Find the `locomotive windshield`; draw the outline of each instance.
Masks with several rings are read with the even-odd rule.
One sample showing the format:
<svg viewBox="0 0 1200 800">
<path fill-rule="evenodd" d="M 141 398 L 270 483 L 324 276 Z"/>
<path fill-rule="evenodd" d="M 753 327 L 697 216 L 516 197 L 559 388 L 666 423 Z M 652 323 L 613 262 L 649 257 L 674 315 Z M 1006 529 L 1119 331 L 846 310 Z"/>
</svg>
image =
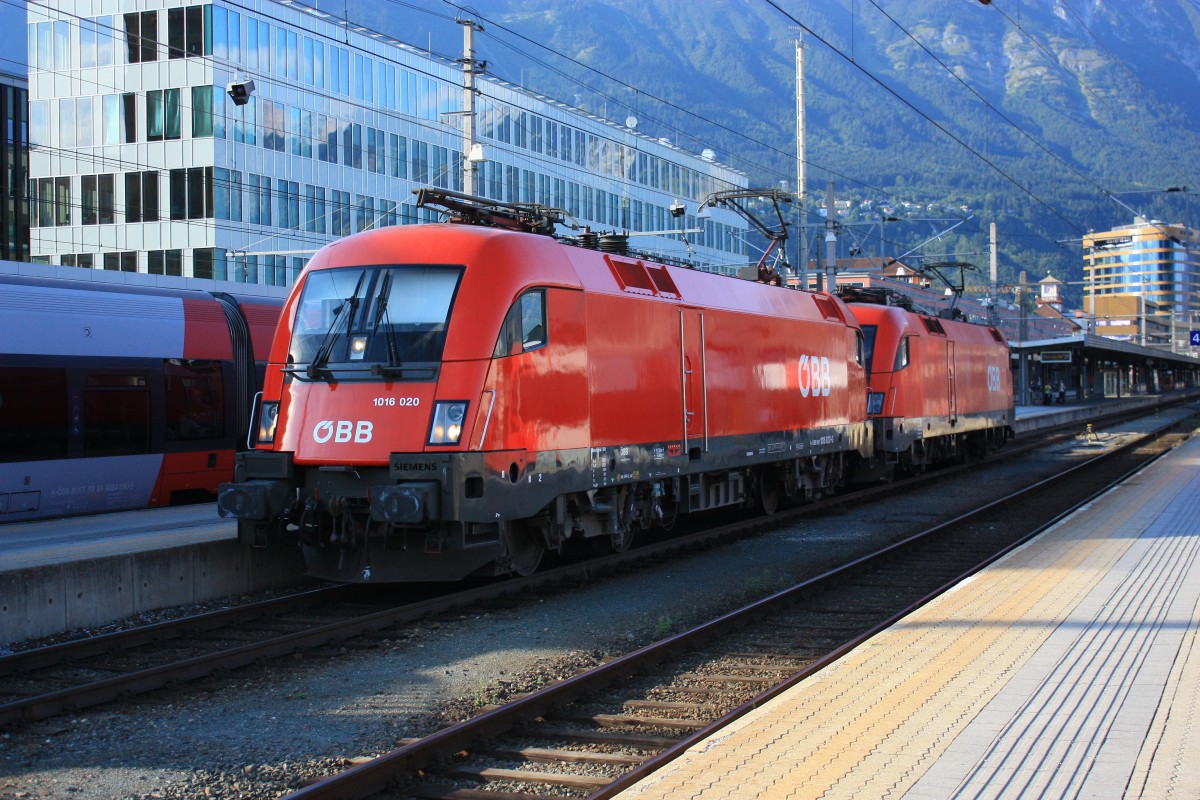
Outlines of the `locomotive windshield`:
<svg viewBox="0 0 1200 800">
<path fill-rule="evenodd" d="M 860 327 L 864 336 L 865 352 L 865 367 L 868 375 L 872 374 L 873 359 L 878 326 L 865 324 Z"/>
<path fill-rule="evenodd" d="M 296 367 L 307 367 L 308 377 L 317 377 L 336 366 L 339 372 L 366 372 L 379 375 L 418 365 L 434 365 L 442 359 L 448 320 L 462 270 L 457 267 L 408 265 L 322 270 L 309 272 L 297 307 L 289 350 L 289 362 Z"/>
</svg>

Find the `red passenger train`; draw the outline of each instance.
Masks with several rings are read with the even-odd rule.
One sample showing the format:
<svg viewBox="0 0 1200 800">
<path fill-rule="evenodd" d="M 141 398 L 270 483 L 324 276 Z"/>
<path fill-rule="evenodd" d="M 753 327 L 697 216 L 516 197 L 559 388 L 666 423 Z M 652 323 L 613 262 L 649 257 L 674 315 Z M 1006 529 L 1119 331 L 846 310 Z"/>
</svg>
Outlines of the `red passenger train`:
<svg viewBox="0 0 1200 800">
<path fill-rule="evenodd" d="M 443 224 L 390 228 L 363 233 L 327 246 L 312 259 L 284 308 L 256 418 L 254 449 L 238 456 L 235 481 L 220 488 L 219 513 L 236 519 L 246 545 L 300 544 L 311 575 L 339 581 L 447 580 L 536 569 L 543 553 L 579 539 L 622 550 L 637 530 L 671 524 L 681 515 L 727 506 L 755 505 L 769 512 L 783 499 L 818 496 L 848 481 L 856 467 L 878 465 L 877 419 L 868 416 L 868 342 L 850 307 L 833 295 L 793 291 L 575 245 L 543 235 L 553 224 L 524 217 L 522 207 L 494 203 L 518 218 L 483 215 L 464 197 L 445 192 L 442 204 L 481 224 Z M 997 361 L 1008 359 L 1003 341 L 993 341 Z M 878 328 L 872 332 L 877 349 L 891 336 Z"/>
<path fill-rule="evenodd" d="M 251 409 L 282 304 L 281 299 L 70 280 L 0 275 L 0 522 L 149 507 L 215 496 L 218 485 L 232 477 L 235 451 L 246 443 Z"/>
</svg>

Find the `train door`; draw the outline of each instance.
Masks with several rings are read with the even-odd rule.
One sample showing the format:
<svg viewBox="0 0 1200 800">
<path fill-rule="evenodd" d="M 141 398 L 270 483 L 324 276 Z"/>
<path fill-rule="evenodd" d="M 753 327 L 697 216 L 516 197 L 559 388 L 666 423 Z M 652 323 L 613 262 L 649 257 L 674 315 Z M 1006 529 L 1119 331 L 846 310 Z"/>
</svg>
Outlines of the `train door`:
<svg viewBox="0 0 1200 800">
<path fill-rule="evenodd" d="M 955 373 L 956 353 L 956 343 L 952 340 L 947 342 L 947 364 L 948 414 L 950 425 L 956 424 L 957 418 L 956 377 Z"/>
<path fill-rule="evenodd" d="M 708 449 L 707 400 L 704 312 L 694 308 L 680 308 L 682 409 L 684 417 L 684 445 L 690 455 L 695 458 Z"/>
</svg>

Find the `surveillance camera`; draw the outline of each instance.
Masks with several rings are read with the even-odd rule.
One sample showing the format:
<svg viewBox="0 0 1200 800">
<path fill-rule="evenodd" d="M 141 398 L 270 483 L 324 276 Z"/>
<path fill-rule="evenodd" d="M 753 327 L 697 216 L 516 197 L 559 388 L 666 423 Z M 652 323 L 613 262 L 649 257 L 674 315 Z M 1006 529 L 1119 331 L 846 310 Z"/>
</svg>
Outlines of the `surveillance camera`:
<svg viewBox="0 0 1200 800">
<path fill-rule="evenodd" d="M 254 80 L 245 80 L 241 81 L 235 80 L 227 85 L 227 93 L 236 106 L 242 106 L 246 105 L 255 87 Z"/>
<path fill-rule="evenodd" d="M 682 217 L 686 212 L 686 205 L 677 202 L 670 205 L 669 210 L 672 216 L 676 218 Z"/>
</svg>

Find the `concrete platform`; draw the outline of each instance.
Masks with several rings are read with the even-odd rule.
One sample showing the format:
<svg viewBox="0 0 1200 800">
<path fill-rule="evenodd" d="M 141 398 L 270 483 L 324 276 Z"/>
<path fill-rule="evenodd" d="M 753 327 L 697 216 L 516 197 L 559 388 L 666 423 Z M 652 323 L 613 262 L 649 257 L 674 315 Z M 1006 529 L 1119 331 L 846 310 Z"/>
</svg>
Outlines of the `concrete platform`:
<svg viewBox="0 0 1200 800">
<path fill-rule="evenodd" d="M 226 595 L 294 584 L 302 580 L 303 564 L 298 552 L 247 550 L 237 543 L 236 524 L 218 517 L 214 503 L 0 525 L 0 649 L 7 643 L 109 623 L 147 610 L 197 602 Z"/>
<path fill-rule="evenodd" d="M 826 670 L 701 743 L 653 777 L 620 795 L 628 799 L 672 798 L 938 798 L 965 797 L 1200 798 L 1200 774 L 1193 765 L 1200 748 L 1200 436 L 1028 544 L 873 639 Z"/>
</svg>

